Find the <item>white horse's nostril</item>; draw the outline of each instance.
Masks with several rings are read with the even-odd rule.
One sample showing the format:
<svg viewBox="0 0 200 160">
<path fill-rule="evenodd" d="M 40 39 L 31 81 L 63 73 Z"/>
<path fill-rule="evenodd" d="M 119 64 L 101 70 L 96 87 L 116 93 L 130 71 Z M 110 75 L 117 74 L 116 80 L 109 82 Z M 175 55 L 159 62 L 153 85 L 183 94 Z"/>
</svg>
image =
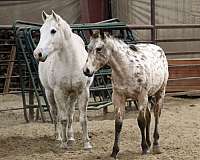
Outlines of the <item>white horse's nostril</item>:
<svg viewBox="0 0 200 160">
<path fill-rule="evenodd" d="M 38 54 L 39 59 L 40 58 L 42 57 L 42 53 L 40 51 Z"/>
<path fill-rule="evenodd" d="M 94 74 L 89 72 L 91 71 L 87 68 L 83 71 L 86 76 L 90 77 Z"/>
<path fill-rule="evenodd" d="M 87 67 L 85 72 L 88 74 L 90 73 L 89 69 Z"/>
</svg>

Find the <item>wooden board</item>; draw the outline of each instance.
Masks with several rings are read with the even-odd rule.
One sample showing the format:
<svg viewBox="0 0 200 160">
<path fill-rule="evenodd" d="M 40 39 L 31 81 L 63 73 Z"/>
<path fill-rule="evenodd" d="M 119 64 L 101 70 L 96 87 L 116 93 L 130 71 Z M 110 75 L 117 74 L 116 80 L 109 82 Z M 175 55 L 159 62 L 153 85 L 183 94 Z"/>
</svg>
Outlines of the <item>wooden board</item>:
<svg viewBox="0 0 200 160">
<path fill-rule="evenodd" d="M 186 92 L 196 90 L 200 90 L 200 59 L 177 59 L 173 60 L 168 60 L 169 66 L 169 78 L 167 87 L 167 91 L 168 93 L 173 92 Z"/>
</svg>

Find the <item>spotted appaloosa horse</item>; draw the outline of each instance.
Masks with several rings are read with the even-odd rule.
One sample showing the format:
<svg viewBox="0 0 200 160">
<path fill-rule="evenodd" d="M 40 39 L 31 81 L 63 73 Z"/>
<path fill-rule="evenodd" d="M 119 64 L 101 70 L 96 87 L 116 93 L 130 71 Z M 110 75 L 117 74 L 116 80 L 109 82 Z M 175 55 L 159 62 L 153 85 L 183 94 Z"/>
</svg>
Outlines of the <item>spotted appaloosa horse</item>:
<svg viewBox="0 0 200 160">
<path fill-rule="evenodd" d="M 153 153 L 160 153 L 159 141 L 159 133 L 158 129 L 159 125 L 159 119 L 161 112 L 162 107 L 165 94 L 165 89 L 167 84 L 168 76 L 168 63 L 164 51 L 158 46 L 151 44 L 138 44 L 134 46 L 129 46 L 123 42 L 108 35 L 100 31 L 92 34 L 91 40 L 88 46 L 88 52 L 89 50 L 88 58 L 84 67 L 84 73 L 88 76 L 92 76 L 94 72 L 101 68 L 103 65 L 107 64 L 111 67 L 112 71 L 112 81 L 113 89 L 112 100 L 115 107 L 115 139 L 113 149 L 111 156 L 116 159 L 119 149 L 120 134 L 122 127 L 125 109 L 125 104 L 127 97 L 138 101 L 139 113 L 137 119 L 139 128 L 140 128 L 142 139 L 141 145 L 143 154 L 147 154 L 151 146 L 150 135 L 150 127 L 151 115 L 150 110 L 148 104 L 148 97 L 154 96 L 155 100 L 154 109 L 155 123 L 153 147 Z"/>
<path fill-rule="evenodd" d="M 89 87 L 92 81 L 92 78 L 89 78 L 83 74 L 83 68 L 85 64 L 88 54 L 85 49 L 84 41 L 77 35 L 73 33 L 69 25 L 58 15 L 52 11 L 52 15 L 48 15 L 43 11 L 42 16 L 44 23 L 40 30 L 40 39 L 39 43 L 37 47 L 34 51 L 34 57 L 40 61 L 39 66 L 39 76 L 42 84 L 43 84 L 53 117 L 56 129 L 57 122 L 59 119 L 59 125 L 60 127 L 55 130 L 58 130 L 61 142 L 61 147 L 65 148 L 74 141 L 74 137 L 72 125 L 73 118 L 75 106 L 76 104 L 78 106 L 80 113 L 80 122 L 82 127 L 83 133 L 84 145 L 84 149 L 91 149 L 92 147 L 89 141 L 87 125 L 87 108 L 89 93 Z"/>
</svg>

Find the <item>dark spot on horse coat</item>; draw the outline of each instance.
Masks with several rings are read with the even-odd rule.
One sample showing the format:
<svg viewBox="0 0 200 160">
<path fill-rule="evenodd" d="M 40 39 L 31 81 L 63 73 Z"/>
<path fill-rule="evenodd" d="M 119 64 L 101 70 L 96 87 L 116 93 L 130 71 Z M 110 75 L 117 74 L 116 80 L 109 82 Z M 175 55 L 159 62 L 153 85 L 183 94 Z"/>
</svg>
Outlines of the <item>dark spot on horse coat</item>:
<svg viewBox="0 0 200 160">
<path fill-rule="evenodd" d="M 146 84 L 145 82 L 143 86 L 146 91 L 147 89 L 147 82 Z"/>
<path fill-rule="evenodd" d="M 133 75 L 137 78 L 140 76 L 140 73 L 138 72 Z"/>
<path fill-rule="evenodd" d="M 158 52 L 160 52 L 160 58 L 164 57 L 164 55 L 163 51 L 159 49 Z"/>
<path fill-rule="evenodd" d="M 130 44 L 129 47 L 131 49 L 134 51 L 138 51 L 138 50 L 134 44 Z"/>
<path fill-rule="evenodd" d="M 142 79 L 140 78 L 136 80 L 138 81 L 136 82 L 141 83 L 142 81 Z"/>
<path fill-rule="evenodd" d="M 142 55 L 141 58 L 141 60 L 145 60 L 147 57 L 144 55 Z"/>
<path fill-rule="evenodd" d="M 131 58 L 130 61 L 130 62 L 134 62 Z"/>
</svg>

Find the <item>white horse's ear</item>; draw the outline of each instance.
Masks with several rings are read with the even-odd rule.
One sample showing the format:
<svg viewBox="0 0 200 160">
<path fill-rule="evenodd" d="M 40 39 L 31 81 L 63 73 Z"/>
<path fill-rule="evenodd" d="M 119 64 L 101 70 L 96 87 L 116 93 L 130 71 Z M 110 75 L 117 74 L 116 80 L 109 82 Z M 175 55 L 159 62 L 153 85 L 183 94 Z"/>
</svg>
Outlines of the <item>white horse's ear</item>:
<svg viewBox="0 0 200 160">
<path fill-rule="evenodd" d="M 42 17 L 43 21 L 45 21 L 49 15 L 44 11 L 42 11 Z"/>
<path fill-rule="evenodd" d="M 59 20 L 58 16 L 52 9 L 52 14 L 54 19 L 58 22 Z"/>
</svg>

